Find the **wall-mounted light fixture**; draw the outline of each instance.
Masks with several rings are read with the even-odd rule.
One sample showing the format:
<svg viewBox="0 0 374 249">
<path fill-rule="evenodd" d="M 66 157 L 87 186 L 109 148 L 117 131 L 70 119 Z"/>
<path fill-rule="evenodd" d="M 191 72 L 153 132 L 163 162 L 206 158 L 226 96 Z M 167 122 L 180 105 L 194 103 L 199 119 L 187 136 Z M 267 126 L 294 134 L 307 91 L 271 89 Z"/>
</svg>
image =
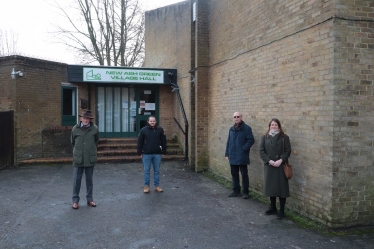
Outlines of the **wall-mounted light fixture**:
<svg viewBox="0 0 374 249">
<path fill-rule="evenodd" d="M 17 74 L 21 77 L 23 76 L 23 73 L 20 71 L 18 71 L 16 72 L 13 67 L 11 74 L 11 78 L 14 79 L 15 79 Z"/>
<path fill-rule="evenodd" d="M 196 82 L 196 78 L 194 74 L 192 72 L 191 74 L 191 81 L 192 87 L 195 87 Z"/>
<path fill-rule="evenodd" d="M 195 71 L 198 69 L 196 68 L 189 70 L 190 75 L 191 79 L 192 86 L 195 86 L 196 80 Z"/>
</svg>

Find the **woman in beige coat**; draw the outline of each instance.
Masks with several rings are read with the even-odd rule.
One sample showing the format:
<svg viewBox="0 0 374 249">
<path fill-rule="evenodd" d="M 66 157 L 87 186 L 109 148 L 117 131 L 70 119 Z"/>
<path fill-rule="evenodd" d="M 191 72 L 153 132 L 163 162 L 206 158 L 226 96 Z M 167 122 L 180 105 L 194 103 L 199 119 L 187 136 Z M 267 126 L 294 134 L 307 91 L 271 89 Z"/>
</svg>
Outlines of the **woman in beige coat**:
<svg viewBox="0 0 374 249">
<path fill-rule="evenodd" d="M 285 175 L 283 170 L 284 162 L 286 162 L 290 156 L 291 152 L 291 147 L 289 137 L 283 132 L 279 119 L 274 118 L 270 121 L 268 130 L 265 135 L 262 136 L 260 144 L 260 156 L 264 163 L 264 192 L 265 196 L 269 197 L 271 202 L 270 208 L 265 213 L 266 215 L 277 214 L 277 219 L 282 219 L 284 216 L 284 209 L 287 197 L 289 197 L 289 187 L 288 180 Z M 279 197 L 280 207 L 279 213 L 277 212 L 276 203 L 276 197 Z"/>
</svg>

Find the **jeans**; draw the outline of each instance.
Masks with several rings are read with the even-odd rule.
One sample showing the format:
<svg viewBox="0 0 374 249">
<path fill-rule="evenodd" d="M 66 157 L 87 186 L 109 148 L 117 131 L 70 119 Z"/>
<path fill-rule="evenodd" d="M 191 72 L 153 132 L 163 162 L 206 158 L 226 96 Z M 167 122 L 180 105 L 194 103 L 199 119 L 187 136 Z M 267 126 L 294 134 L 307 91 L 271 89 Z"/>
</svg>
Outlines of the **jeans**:
<svg viewBox="0 0 374 249">
<path fill-rule="evenodd" d="M 80 199 L 79 194 L 81 186 L 81 180 L 83 175 L 83 171 L 85 173 L 86 185 L 86 197 L 87 201 L 91 201 L 93 200 L 92 196 L 93 192 L 93 176 L 94 166 L 89 166 L 91 167 L 74 167 L 74 171 L 73 176 L 74 174 L 73 181 L 73 196 L 72 198 L 73 202 L 79 202 Z"/>
<path fill-rule="evenodd" d="M 241 193 L 240 184 L 239 173 L 239 169 L 242 176 L 243 194 L 248 194 L 249 192 L 249 183 L 248 170 L 248 166 L 246 165 L 230 165 L 231 169 L 232 181 L 233 187 L 233 191 L 236 193 Z"/>
<path fill-rule="evenodd" d="M 144 154 L 142 155 L 142 159 L 144 170 L 144 185 L 149 186 L 150 184 L 150 176 L 151 164 L 153 165 L 154 179 L 154 187 L 158 187 L 159 185 L 159 172 L 162 155 L 160 154 Z"/>
</svg>

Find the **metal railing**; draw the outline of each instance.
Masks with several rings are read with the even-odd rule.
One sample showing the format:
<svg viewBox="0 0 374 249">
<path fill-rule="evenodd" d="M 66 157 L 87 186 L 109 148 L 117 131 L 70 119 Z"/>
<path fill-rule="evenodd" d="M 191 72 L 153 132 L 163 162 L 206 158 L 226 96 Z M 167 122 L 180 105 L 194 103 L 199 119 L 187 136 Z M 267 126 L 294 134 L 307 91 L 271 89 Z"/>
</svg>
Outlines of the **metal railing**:
<svg viewBox="0 0 374 249">
<path fill-rule="evenodd" d="M 182 100 L 180 94 L 179 89 L 179 85 L 178 87 L 177 83 L 173 83 L 171 79 L 173 75 L 172 72 L 169 72 L 170 83 L 173 90 L 172 91 L 172 92 L 176 91 L 180 108 L 182 113 L 185 125 L 185 130 L 183 130 L 181 126 L 174 116 L 174 119 L 175 121 L 183 133 L 185 137 L 185 156 L 184 160 L 188 160 L 188 129 L 189 125 L 188 122 L 184 108 Z"/>
</svg>

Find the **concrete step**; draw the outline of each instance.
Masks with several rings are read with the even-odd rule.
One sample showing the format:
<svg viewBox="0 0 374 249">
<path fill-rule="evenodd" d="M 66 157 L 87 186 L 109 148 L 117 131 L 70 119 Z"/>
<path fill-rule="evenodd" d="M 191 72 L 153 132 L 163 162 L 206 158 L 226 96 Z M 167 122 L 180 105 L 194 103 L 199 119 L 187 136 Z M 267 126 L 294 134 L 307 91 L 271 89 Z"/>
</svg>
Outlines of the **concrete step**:
<svg viewBox="0 0 374 249">
<path fill-rule="evenodd" d="M 125 144 L 137 144 L 137 137 L 134 137 L 130 138 L 100 138 L 99 144 L 112 144 L 110 143 L 120 144 L 124 143 Z M 176 139 L 172 138 L 167 138 L 167 143 L 175 143 L 177 142 Z"/>
<path fill-rule="evenodd" d="M 141 158 L 137 154 L 137 138 L 101 138 L 98 147 L 98 163 L 113 162 L 132 162 L 141 161 Z M 183 149 L 182 151 L 179 147 L 179 145 L 175 139 L 167 139 L 167 147 L 168 145 L 167 155 L 163 155 L 163 160 L 167 161 L 174 160 L 180 160 L 184 159 Z M 19 162 L 19 165 L 36 164 L 49 164 L 72 163 L 72 157 L 65 157 L 63 158 L 39 158 L 24 160 Z"/>
<path fill-rule="evenodd" d="M 137 138 L 100 138 L 99 145 L 110 144 L 137 144 Z"/>
<path fill-rule="evenodd" d="M 98 153 L 99 157 L 114 156 L 131 156 L 129 155 L 137 156 L 137 138 L 105 138 L 104 140 L 100 139 L 100 142 L 98 146 Z M 168 155 L 180 155 L 184 153 L 179 147 L 179 145 L 175 139 L 168 139 L 167 144 L 168 149 L 167 152 Z"/>
<path fill-rule="evenodd" d="M 47 164 L 72 164 L 72 158 L 70 157 L 67 157 L 63 158 L 41 158 L 24 160 L 19 162 L 20 166 L 24 165 Z M 98 163 L 105 163 L 124 162 L 122 163 L 131 162 L 141 162 L 141 160 L 140 156 L 137 156 L 131 155 L 129 156 L 111 156 L 99 157 L 98 159 Z M 184 155 L 163 155 L 162 160 L 165 161 L 183 160 L 184 159 Z"/>
<path fill-rule="evenodd" d="M 137 155 L 137 149 L 106 149 L 104 150 L 100 150 L 97 152 L 99 157 L 103 156 L 114 155 L 119 155 L 117 156 L 124 155 Z M 179 155 L 183 154 L 183 151 L 181 149 L 177 148 L 173 149 L 174 148 L 168 148 L 167 153 L 169 155 Z"/>
<path fill-rule="evenodd" d="M 122 149 L 132 149 L 137 148 L 137 144 L 129 143 L 107 143 L 101 144 L 101 142 L 98 146 L 98 150 L 112 148 L 117 149 L 115 148 Z M 169 150 L 169 148 L 174 149 L 179 148 L 179 144 L 177 143 L 168 143 L 167 146 Z"/>
</svg>

